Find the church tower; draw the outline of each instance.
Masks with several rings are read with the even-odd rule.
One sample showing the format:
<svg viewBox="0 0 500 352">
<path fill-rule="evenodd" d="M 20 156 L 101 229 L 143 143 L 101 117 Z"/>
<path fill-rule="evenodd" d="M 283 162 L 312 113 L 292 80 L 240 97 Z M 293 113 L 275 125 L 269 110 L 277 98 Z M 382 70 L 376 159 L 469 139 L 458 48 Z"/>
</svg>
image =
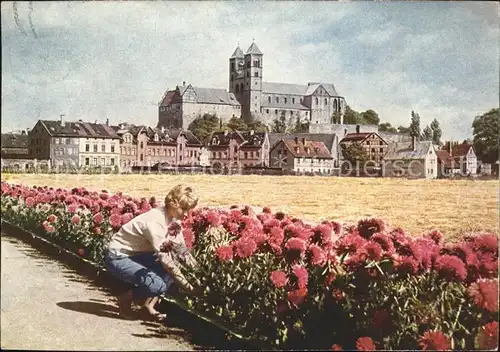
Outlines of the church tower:
<svg viewBox="0 0 500 352">
<path fill-rule="evenodd" d="M 238 45 L 234 52 L 229 60 L 229 92 L 234 93 L 237 99 L 241 104 L 242 99 L 241 95 L 243 91 L 244 87 L 244 53 Z"/>
<path fill-rule="evenodd" d="M 245 120 L 248 121 L 252 116 L 255 117 L 259 116 L 261 112 L 262 77 L 263 73 L 263 54 L 255 43 L 253 42 L 244 56 L 244 63 L 243 94 L 241 94 L 242 114 Z"/>
</svg>

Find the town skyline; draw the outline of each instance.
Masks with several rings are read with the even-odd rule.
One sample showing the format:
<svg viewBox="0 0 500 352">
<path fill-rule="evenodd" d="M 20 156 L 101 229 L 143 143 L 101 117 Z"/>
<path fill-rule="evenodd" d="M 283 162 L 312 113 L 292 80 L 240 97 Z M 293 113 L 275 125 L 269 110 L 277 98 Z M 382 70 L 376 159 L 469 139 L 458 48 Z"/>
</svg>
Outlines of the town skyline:
<svg viewBox="0 0 500 352">
<path fill-rule="evenodd" d="M 245 50 L 255 40 L 264 54 L 263 80 L 272 82 L 299 83 L 315 81 L 333 83 L 348 105 L 359 111 L 374 109 L 384 123 L 409 126 L 411 109 L 420 114 L 422 129 L 436 117 L 443 128 L 443 139 L 463 139 L 471 137 L 473 117 L 498 106 L 498 3 L 310 3 L 305 7 L 291 3 L 178 3 L 33 3 L 17 3 L 17 22 L 12 2 L 2 2 L 2 130 L 30 129 L 38 119 L 57 120 L 62 113 L 67 120 L 104 121 L 109 118 L 111 124 L 141 120 L 145 125 L 156 125 L 158 104 L 164 92 L 183 82 L 201 87 L 229 89 L 228 60 L 237 43 Z"/>
</svg>

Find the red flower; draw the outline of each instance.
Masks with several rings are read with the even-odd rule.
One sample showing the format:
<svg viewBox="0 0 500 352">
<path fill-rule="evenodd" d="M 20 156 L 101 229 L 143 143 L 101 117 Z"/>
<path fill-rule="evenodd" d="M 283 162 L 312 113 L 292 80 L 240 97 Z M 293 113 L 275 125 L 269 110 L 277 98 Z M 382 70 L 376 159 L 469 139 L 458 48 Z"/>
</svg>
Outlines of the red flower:
<svg viewBox="0 0 500 352">
<path fill-rule="evenodd" d="M 309 250 L 311 259 L 311 263 L 314 265 L 321 266 L 326 263 L 327 257 L 327 253 L 319 246 L 315 244 L 313 244 L 309 246 Z"/>
<path fill-rule="evenodd" d="M 47 222 L 53 223 L 57 222 L 57 218 L 54 214 L 50 214 L 52 215 L 49 215 L 47 219 L 49 221 Z"/>
<path fill-rule="evenodd" d="M 328 224 L 321 224 L 323 225 L 319 225 L 314 228 L 314 235 L 312 241 L 318 243 L 322 244 L 325 243 L 332 241 L 332 229 L 330 225 Z"/>
<path fill-rule="evenodd" d="M 78 250 L 78 255 L 83 256 L 84 256 L 85 252 L 85 250 L 81 248 L 79 249 Z"/>
<path fill-rule="evenodd" d="M 357 339 L 356 344 L 356 349 L 359 351 L 374 351 L 376 350 L 376 346 L 372 338 L 368 337 L 361 337 Z"/>
<path fill-rule="evenodd" d="M 482 234 L 477 236 L 473 237 L 472 241 L 472 245 L 475 251 L 479 251 L 485 253 L 490 253 L 498 256 L 498 247 L 499 249 L 498 237 L 494 234 Z"/>
<path fill-rule="evenodd" d="M 127 223 L 132 220 L 134 216 L 132 216 L 134 215 L 130 213 L 126 213 L 121 215 L 121 224 L 123 225 Z"/>
<path fill-rule="evenodd" d="M 278 270 L 276 270 L 270 273 L 270 279 L 275 286 L 275 287 L 280 288 L 284 287 L 288 283 L 288 279 L 286 273 L 283 273 L 285 272 Z"/>
<path fill-rule="evenodd" d="M 476 340 L 477 348 L 483 350 L 498 350 L 498 341 L 499 335 L 498 337 L 499 329 L 498 322 L 494 321 L 483 326 L 476 336 Z"/>
<path fill-rule="evenodd" d="M 380 260 L 382 257 L 382 248 L 379 243 L 373 242 L 369 242 L 363 247 L 362 252 L 362 253 L 366 254 L 367 258 L 371 260 L 376 261 Z"/>
<path fill-rule="evenodd" d="M 121 227 L 122 224 L 121 219 L 121 215 L 117 214 L 112 214 L 109 218 L 110 223 L 112 227 L 116 229 Z"/>
<path fill-rule="evenodd" d="M 409 275 L 413 275 L 417 273 L 419 269 L 419 264 L 413 257 L 409 256 L 402 256 L 396 264 L 396 268 L 397 268 L 399 274 L 403 276 Z"/>
<path fill-rule="evenodd" d="M 100 213 L 98 213 L 93 216 L 93 220 L 95 225 L 100 225 L 104 220 L 104 216 Z"/>
<path fill-rule="evenodd" d="M 74 215 L 72 218 L 72 220 L 71 220 L 73 224 L 77 224 L 76 225 L 80 223 L 80 217 L 78 215 Z"/>
<path fill-rule="evenodd" d="M 184 238 L 185 243 L 187 248 L 190 249 L 193 247 L 195 241 L 195 237 L 193 231 L 189 228 L 185 228 L 182 233 Z"/>
<path fill-rule="evenodd" d="M 439 276 L 451 281 L 457 280 L 458 281 L 464 281 L 467 276 L 467 271 L 464 262 L 455 256 L 447 255 L 443 255 L 438 257 L 435 263 L 435 268 Z"/>
<path fill-rule="evenodd" d="M 76 213 L 76 212 L 78 208 L 78 204 L 74 203 L 73 203 L 68 206 L 67 211 L 70 213 Z"/>
<path fill-rule="evenodd" d="M 361 236 L 367 239 L 371 237 L 374 234 L 383 232 L 385 229 L 385 225 L 383 221 L 379 219 L 371 218 L 373 219 L 364 219 L 359 221 L 358 224 L 357 228 Z"/>
<path fill-rule="evenodd" d="M 419 341 L 420 347 L 421 345 L 422 350 L 450 350 L 451 348 L 450 338 L 440 331 L 426 331 L 423 336 L 420 337 Z"/>
<path fill-rule="evenodd" d="M 220 261 L 227 261 L 232 259 L 233 257 L 233 248 L 230 246 L 222 246 L 217 248 L 216 249 L 216 254 Z"/>
<path fill-rule="evenodd" d="M 42 224 L 46 232 L 49 233 L 55 232 L 55 230 L 54 226 L 50 225 L 48 221 L 44 221 Z"/>
<path fill-rule="evenodd" d="M 305 251 L 306 249 L 306 241 L 302 240 L 304 239 L 296 238 L 291 238 L 286 242 L 285 247 L 289 250 L 295 250 L 301 252 L 301 253 Z"/>
<path fill-rule="evenodd" d="M 288 292 L 288 299 L 294 306 L 298 306 L 303 303 L 304 300 L 307 295 L 307 289 L 305 288 L 300 288 L 302 289 L 295 290 Z"/>
<path fill-rule="evenodd" d="M 485 309 L 491 312 L 498 312 L 498 279 L 479 279 L 477 282 L 472 284 L 467 290 L 469 295 L 477 306 L 483 309 Z"/>
<path fill-rule="evenodd" d="M 221 225 L 221 218 L 217 211 L 213 210 L 207 213 L 206 218 L 209 224 L 213 226 L 217 226 Z"/>
<path fill-rule="evenodd" d="M 263 213 L 270 214 L 271 214 L 271 209 L 268 207 L 264 207 L 263 209 Z"/>
<path fill-rule="evenodd" d="M 325 282 L 325 286 L 329 287 L 328 286 L 336 279 L 336 276 L 332 273 L 331 273 L 326 277 Z"/>
<path fill-rule="evenodd" d="M 241 258 L 246 258 L 254 254 L 257 249 L 257 245 L 253 239 L 247 238 L 241 238 L 241 239 L 235 242 L 234 246 L 236 250 L 236 254 Z"/>
<path fill-rule="evenodd" d="M 286 215 L 285 213 L 281 212 L 277 212 L 276 214 L 275 212 L 275 217 L 276 219 L 281 221 L 281 220 L 285 219 Z"/>
<path fill-rule="evenodd" d="M 344 292 L 342 290 L 338 289 L 333 289 L 332 293 L 332 297 L 333 297 L 337 300 L 339 301 L 344 298 Z"/>
<path fill-rule="evenodd" d="M 356 233 L 350 233 L 341 237 L 337 242 L 335 247 L 339 255 L 346 253 L 352 254 L 357 252 L 359 248 L 363 246 L 367 241 Z"/>
<path fill-rule="evenodd" d="M 424 237 L 427 238 L 431 239 L 436 244 L 440 244 L 442 240 L 443 236 L 443 234 L 438 230 L 433 230 L 428 233 L 425 234 Z"/>
<path fill-rule="evenodd" d="M 341 345 L 335 344 L 333 346 L 332 344 L 331 350 L 334 351 L 343 351 L 343 349 Z"/>
<path fill-rule="evenodd" d="M 35 199 L 32 197 L 28 197 L 27 199 L 26 197 L 25 203 L 28 208 L 31 208 L 35 206 Z"/>
<path fill-rule="evenodd" d="M 101 228 L 97 227 L 94 227 L 93 230 L 94 234 L 99 235 L 103 232 L 102 231 Z"/>
<path fill-rule="evenodd" d="M 298 288 L 301 289 L 307 287 L 308 277 L 308 273 L 307 269 L 302 266 L 298 265 L 295 265 L 292 269 L 293 274 L 294 274 L 297 279 Z"/>
</svg>

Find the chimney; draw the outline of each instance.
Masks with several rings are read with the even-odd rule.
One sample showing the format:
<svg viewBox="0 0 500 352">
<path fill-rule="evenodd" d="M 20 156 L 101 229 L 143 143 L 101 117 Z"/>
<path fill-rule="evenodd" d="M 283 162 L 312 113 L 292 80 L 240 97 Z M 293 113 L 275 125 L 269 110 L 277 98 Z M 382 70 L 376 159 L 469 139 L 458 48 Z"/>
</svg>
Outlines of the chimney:
<svg viewBox="0 0 500 352">
<path fill-rule="evenodd" d="M 357 125 L 356 128 L 356 133 L 359 134 L 360 132 L 360 125 Z"/>
<path fill-rule="evenodd" d="M 412 136 L 412 150 L 415 151 L 416 149 L 416 137 L 414 136 Z"/>
<path fill-rule="evenodd" d="M 164 133 L 165 131 L 165 127 L 163 126 L 161 126 L 161 132 Z"/>
<path fill-rule="evenodd" d="M 296 145 L 297 143 L 298 145 L 299 141 L 298 137 L 295 137 L 294 139 Z"/>
<path fill-rule="evenodd" d="M 64 115 L 65 116 L 64 114 L 60 114 L 60 123 L 63 128 L 65 125 L 65 121 L 63 119 Z"/>
<path fill-rule="evenodd" d="M 449 148 L 449 153 L 451 157 L 453 157 L 452 148 L 452 144 L 451 140 L 448 144 Z"/>
<path fill-rule="evenodd" d="M 106 121 L 106 125 L 109 126 L 109 118 L 107 118 Z"/>
</svg>

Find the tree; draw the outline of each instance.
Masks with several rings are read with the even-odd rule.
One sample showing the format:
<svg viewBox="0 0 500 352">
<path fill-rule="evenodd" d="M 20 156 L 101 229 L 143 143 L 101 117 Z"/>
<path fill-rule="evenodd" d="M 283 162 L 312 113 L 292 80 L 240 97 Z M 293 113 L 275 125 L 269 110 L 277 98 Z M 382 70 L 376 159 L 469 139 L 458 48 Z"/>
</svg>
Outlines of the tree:
<svg viewBox="0 0 500 352">
<path fill-rule="evenodd" d="M 401 133 L 408 134 L 410 133 L 410 129 L 409 127 L 399 126 L 397 129 L 398 132 Z"/>
<path fill-rule="evenodd" d="M 374 110 L 370 109 L 362 113 L 361 114 L 361 123 L 367 124 L 370 125 L 377 125 L 380 123 L 380 119 L 379 116 Z"/>
<path fill-rule="evenodd" d="M 247 125 L 243 119 L 235 116 L 233 116 L 229 121 L 227 124 L 227 127 L 232 130 L 235 131 L 245 131 L 249 129 Z"/>
<path fill-rule="evenodd" d="M 390 123 L 383 123 L 379 125 L 379 131 L 382 132 L 387 132 L 396 133 L 397 131 L 398 130 L 394 127 L 392 127 Z"/>
<path fill-rule="evenodd" d="M 421 138 L 420 120 L 420 116 L 412 110 L 411 115 L 411 123 L 409 128 L 410 136 L 418 138 L 417 139 L 417 140 Z"/>
<path fill-rule="evenodd" d="M 300 120 L 300 117 L 297 117 L 295 123 L 294 127 L 291 130 L 292 133 L 307 133 L 309 130 L 309 122 L 305 122 L 305 123 Z"/>
<path fill-rule="evenodd" d="M 432 140 L 435 145 L 439 145 L 443 144 L 441 142 L 442 131 L 438 122 L 437 119 L 435 119 L 431 122 L 430 127 L 433 132 L 433 136 Z"/>
<path fill-rule="evenodd" d="M 351 108 L 351 107 L 347 105 L 346 108 L 344 115 L 344 124 L 360 124 L 362 120 L 361 114 L 358 112 L 352 109 Z"/>
<path fill-rule="evenodd" d="M 331 122 L 333 124 L 340 124 L 341 118 L 341 113 L 339 111 L 335 111 L 332 115 Z"/>
<path fill-rule="evenodd" d="M 426 126 L 423 131 L 422 136 L 422 140 L 427 141 L 432 141 L 433 139 L 433 130 L 428 126 Z"/>
<path fill-rule="evenodd" d="M 494 163 L 499 160 L 500 128 L 500 109 L 496 108 L 482 115 L 475 118 L 472 124 L 473 130 L 473 139 L 475 151 L 480 160 L 486 163 Z"/>
<path fill-rule="evenodd" d="M 266 132 L 269 130 L 268 126 L 263 123 L 259 120 L 254 119 L 247 123 L 248 129 L 249 130 L 253 130 L 256 132 Z"/>
<path fill-rule="evenodd" d="M 369 157 L 366 151 L 362 145 L 358 143 L 353 143 L 348 146 L 343 148 L 342 149 L 343 159 L 349 162 L 353 165 L 357 162 L 363 163 L 369 160 Z"/>
<path fill-rule="evenodd" d="M 190 123 L 188 130 L 192 132 L 201 142 L 205 141 L 211 134 L 213 132 L 221 129 L 222 125 L 221 124 L 221 120 L 215 115 L 209 114 L 205 114 L 202 116 L 200 116 Z"/>
<path fill-rule="evenodd" d="M 274 119 L 273 122 L 272 132 L 277 133 L 285 133 L 287 129 L 286 117 L 284 111 L 283 111 L 279 118 Z"/>
</svg>

